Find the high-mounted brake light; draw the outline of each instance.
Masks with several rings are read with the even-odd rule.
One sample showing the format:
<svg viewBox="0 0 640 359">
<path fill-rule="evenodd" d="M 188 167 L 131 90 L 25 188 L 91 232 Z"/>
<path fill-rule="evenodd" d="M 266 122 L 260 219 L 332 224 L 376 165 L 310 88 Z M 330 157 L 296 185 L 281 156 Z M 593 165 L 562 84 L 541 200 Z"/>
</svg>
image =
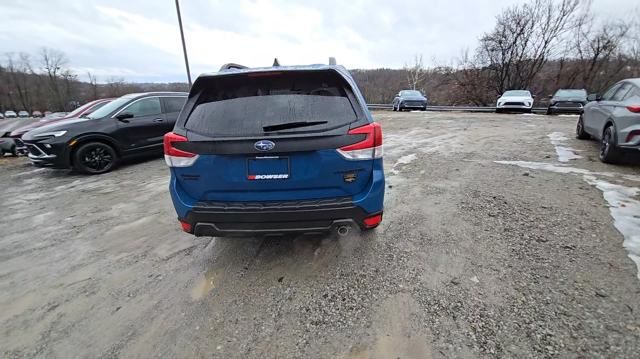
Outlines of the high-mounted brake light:
<svg viewBox="0 0 640 359">
<path fill-rule="evenodd" d="M 630 112 L 636 113 L 640 113 L 640 105 L 631 105 L 626 107 Z"/>
<path fill-rule="evenodd" d="M 170 132 L 166 134 L 165 133 L 163 142 L 164 146 L 164 152 L 165 160 L 166 164 L 170 167 L 188 167 L 192 165 L 200 157 L 196 154 L 175 148 L 174 144 L 178 142 L 186 142 L 189 140 L 186 137 Z"/>
<path fill-rule="evenodd" d="M 336 149 L 344 158 L 351 160 L 369 160 L 383 158 L 382 130 L 379 124 L 374 122 L 364 126 L 353 129 L 348 132 L 349 135 L 367 135 L 362 141 Z"/>
</svg>

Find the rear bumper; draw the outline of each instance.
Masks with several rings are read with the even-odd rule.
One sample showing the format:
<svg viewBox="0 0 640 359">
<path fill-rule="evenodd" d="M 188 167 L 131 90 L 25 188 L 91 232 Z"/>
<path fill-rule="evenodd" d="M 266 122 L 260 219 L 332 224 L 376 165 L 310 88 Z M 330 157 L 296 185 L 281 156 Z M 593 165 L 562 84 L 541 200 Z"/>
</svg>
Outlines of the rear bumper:
<svg viewBox="0 0 640 359">
<path fill-rule="evenodd" d="M 198 236 L 211 236 L 232 237 L 292 233 L 324 233 L 332 231 L 341 226 L 356 226 L 363 230 L 373 228 L 365 225 L 365 219 L 382 213 L 367 213 L 364 209 L 353 204 L 349 197 L 310 201 L 296 201 L 252 203 L 223 203 L 219 202 L 199 203 L 190 210 L 184 218 L 179 218 L 180 221 L 189 225 L 188 232 Z"/>
<path fill-rule="evenodd" d="M 385 183 L 381 159 L 375 161 L 371 179 L 364 191 L 352 196 L 323 198 L 249 201 L 198 201 L 188 195 L 177 180 L 173 171 L 170 183 L 170 194 L 179 220 L 183 222 L 183 229 L 197 236 L 248 236 L 264 234 L 291 233 L 315 233 L 331 231 L 338 225 L 352 224 L 362 229 L 373 228 L 365 225 L 365 219 L 381 214 L 383 210 Z M 189 229 L 185 229 L 185 224 Z"/>
</svg>

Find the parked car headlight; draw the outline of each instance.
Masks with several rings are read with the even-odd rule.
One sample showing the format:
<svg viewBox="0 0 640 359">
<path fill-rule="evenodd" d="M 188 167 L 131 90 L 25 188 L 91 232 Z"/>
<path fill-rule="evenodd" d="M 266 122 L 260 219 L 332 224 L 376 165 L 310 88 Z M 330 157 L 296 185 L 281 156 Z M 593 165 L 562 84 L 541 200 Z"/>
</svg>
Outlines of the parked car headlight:
<svg viewBox="0 0 640 359">
<path fill-rule="evenodd" d="M 35 135 L 33 136 L 38 138 L 47 137 L 60 137 L 66 134 L 68 132 L 65 130 L 60 130 L 62 131 L 57 131 L 47 132 Z"/>
</svg>

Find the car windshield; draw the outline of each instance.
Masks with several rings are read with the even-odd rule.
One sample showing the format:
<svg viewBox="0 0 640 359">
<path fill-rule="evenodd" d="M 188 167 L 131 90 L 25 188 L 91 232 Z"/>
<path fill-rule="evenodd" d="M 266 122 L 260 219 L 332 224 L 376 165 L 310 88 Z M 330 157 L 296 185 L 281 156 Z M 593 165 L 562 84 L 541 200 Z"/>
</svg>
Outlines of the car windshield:
<svg viewBox="0 0 640 359">
<path fill-rule="evenodd" d="M 529 91 L 525 90 L 509 90 L 511 91 L 506 91 L 503 95 L 503 97 L 514 97 L 529 96 L 531 95 Z"/>
<path fill-rule="evenodd" d="M 556 92 L 554 96 L 559 97 L 585 97 L 588 95 L 587 94 L 586 90 L 582 89 L 561 89 Z"/>
<path fill-rule="evenodd" d="M 70 112 L 66 117 L 75 117 L 79 115 L 80 113 L 84 112 L 85 109 L 91 106 L 93 102 L 90 102 L 85 104 Z"/>
<path fill-rule="evenodd" d="M 413 90 L 404 90 L 400 92 L 401 97 L 402 96 L 422 96 L 422 95 L 419 91 Z"/>
<path fill-rule="evenodd" d="M 90 114 L 86 118 L 92 119 L 96 119 L 104 117 L 116 110 L 131 100 L 133 96 L 127 95 L 116 99 Z"/>
</svg>

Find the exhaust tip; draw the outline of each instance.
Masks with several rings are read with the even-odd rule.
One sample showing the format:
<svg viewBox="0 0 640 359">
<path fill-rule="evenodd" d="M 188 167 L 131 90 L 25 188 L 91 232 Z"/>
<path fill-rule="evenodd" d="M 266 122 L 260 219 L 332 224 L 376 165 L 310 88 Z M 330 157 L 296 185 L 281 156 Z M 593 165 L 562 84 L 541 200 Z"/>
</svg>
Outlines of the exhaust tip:
<svg viewBox="0 0 640 359">
<path fill-rule="evenodd" d="M 342 237 L 346 236 L 348 235 L 350 231 L 350 227 L 345 225 L 344 225 L 337 227 L 337 234 Z"/>
</svg>

